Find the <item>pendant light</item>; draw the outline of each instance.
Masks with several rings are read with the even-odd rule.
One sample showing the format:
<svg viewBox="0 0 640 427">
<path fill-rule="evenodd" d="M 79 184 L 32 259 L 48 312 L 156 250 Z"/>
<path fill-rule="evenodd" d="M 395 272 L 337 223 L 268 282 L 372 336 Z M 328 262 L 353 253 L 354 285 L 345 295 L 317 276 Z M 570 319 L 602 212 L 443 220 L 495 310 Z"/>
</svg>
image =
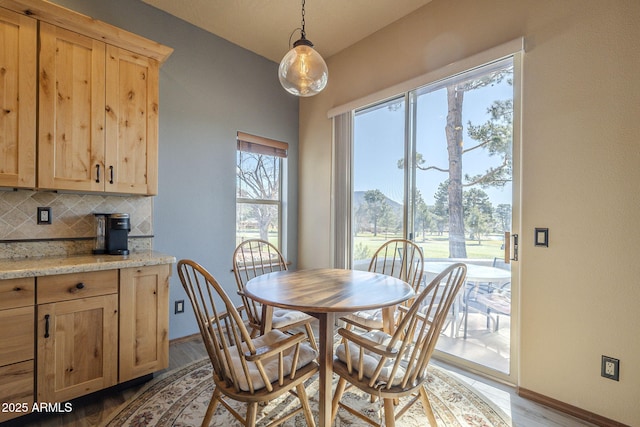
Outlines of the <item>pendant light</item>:
<svg viewBox="0 0 640 427">
<path fill-rule="evenodd" d="M 307 97 L 315 95 L 324 89 L 328 80 L 328 71 L 326 63 L 318 52 L 313 49 L 313 45 L 310 41 L 306 39 L 305 26 L 305 0 L 302 0 L 302 15 L 301 38 L 294 43 L 292 48 L 283 58 L 279 66 L 278 76 L 283 88 L 294 95 L 302 97 Z"/>
</svg>

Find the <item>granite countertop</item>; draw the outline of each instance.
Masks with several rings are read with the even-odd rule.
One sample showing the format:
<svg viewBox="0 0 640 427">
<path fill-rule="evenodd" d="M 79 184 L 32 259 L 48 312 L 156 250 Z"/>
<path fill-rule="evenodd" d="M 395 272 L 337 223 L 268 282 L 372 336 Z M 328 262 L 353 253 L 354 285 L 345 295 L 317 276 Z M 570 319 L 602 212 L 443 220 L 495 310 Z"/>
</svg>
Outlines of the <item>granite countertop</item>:
<svg viewBox="0 0 640 427">
<path fill-rule="evenodd" d="M 51 275 L 94 271 L 167 264 L 172 264 L 176 262 L 175 257 L 154 251 L 145 251 L 143 252 L 133 252 L 126 256 L 116 255 L 79 255 L 59 257 L 40 257 L 17 259 L 0 259 L 0 280 Z"/>
</svg>

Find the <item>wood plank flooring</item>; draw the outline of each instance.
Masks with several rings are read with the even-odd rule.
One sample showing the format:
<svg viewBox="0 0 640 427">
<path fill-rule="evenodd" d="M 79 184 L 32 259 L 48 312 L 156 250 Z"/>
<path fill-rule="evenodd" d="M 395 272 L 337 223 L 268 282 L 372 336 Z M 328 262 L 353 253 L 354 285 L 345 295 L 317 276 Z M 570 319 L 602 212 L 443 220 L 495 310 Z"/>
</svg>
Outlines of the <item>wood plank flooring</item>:
<svg viewBox="0 0 640 427">
<path fill-rule="evenodd" d="M 438 361 L 433 361 L 440 366 L 449 370 L 461 380 L 474 387 L 493 401 L 493 403 L 512 417 L 514 426 L 531 427 L 568 427 L 589 426 L 593 425 L 519 397 L 513 387 L 494 382 L 482 377 L 471 374 Z M 72 402 L 72 411 L 68 413 L 36 415 L 31 415 L 1 423 L 0 427 L 95 427 L 108 417 L 110 413 L 135 394 L 144 384 L 139 384 L 124 388 L 114 388 L 77 399 Z M 169 371 L 193 361 L 206 357 L 206 352 L 199 337 L 190 337 L 185 339 L 175 340 L 170 345 L 170 362 Z"/>
</svg>

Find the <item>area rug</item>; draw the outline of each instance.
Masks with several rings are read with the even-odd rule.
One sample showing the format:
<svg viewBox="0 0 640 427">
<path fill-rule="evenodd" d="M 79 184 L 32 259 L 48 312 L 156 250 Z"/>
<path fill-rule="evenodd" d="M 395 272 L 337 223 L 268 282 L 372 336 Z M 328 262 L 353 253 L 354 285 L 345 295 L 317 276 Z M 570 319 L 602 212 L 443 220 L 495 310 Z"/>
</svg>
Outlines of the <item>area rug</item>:
<svg viewBox="0 0 640 427">
<path fill-rule="evenodd" d="M 103 425 L 107 427 L 120 427 L 124 426 L 139 427 L 153 426 L 162 427 L 177 427 L 200 426 L 213 391 L 212 370 L 209 359 L 203 359 L 182 368 L 175 370 L 153 379 L 135 396 L 115 411 Z M 462 383 L 438 367 L 430 365 L 427 390 L 439 426 L 507 427 L 512 425 L 510 418 L 480 394 Z M 259 408 L 258 426 L 269 424 L 271 419 L 298 406 L 298 399 L 288 394 Z M 359 407 L 363 413 L 375 417 L 381 415 L 378 404 L 370 402 L 369 397 L 352 388 L 345 392 L 343 399 L 348 405 Z M 419 427 L 428 426 L 421 404 L 417 403 L 395 424 L 399 427 Z M 231 427 L 239 424 L 223 406 L 219 405 L 214 415 L 211 426 L 220 426 Z M 365 423 L 340 408 L 335 424 L 336 427 L 345 426 L 361 426 Z M 307 388 L 312 411 L 317 412 L 317 381 L 315 377 L 310 379 Z M 307 426 L 304 417 L 301 413 L 288 421 L 282 426 Z M 245 415 L 244 406 L 238 403 L 236 410 Z"/>
</svg>

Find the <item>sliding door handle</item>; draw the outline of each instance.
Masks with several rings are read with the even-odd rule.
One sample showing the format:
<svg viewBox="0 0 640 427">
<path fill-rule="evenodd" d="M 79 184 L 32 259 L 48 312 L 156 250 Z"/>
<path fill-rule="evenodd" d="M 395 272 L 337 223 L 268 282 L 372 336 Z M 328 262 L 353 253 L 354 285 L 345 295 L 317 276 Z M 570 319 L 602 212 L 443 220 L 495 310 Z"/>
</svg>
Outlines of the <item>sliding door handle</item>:
<svg viewBox="0 0 640 427">
<path fill-rule="evenodd" d="M 504 251 L 505 249 L 504 258 L 504 263 L 508 264 L 512 261 L 518 261 L 518 238 L 519 238 L 518 234 L 512 234 L 509 232 L 505 232 L 504 245 Z M 513 238 L 513 257 L 511 257 L 511 238 Z"/>
</svg>

